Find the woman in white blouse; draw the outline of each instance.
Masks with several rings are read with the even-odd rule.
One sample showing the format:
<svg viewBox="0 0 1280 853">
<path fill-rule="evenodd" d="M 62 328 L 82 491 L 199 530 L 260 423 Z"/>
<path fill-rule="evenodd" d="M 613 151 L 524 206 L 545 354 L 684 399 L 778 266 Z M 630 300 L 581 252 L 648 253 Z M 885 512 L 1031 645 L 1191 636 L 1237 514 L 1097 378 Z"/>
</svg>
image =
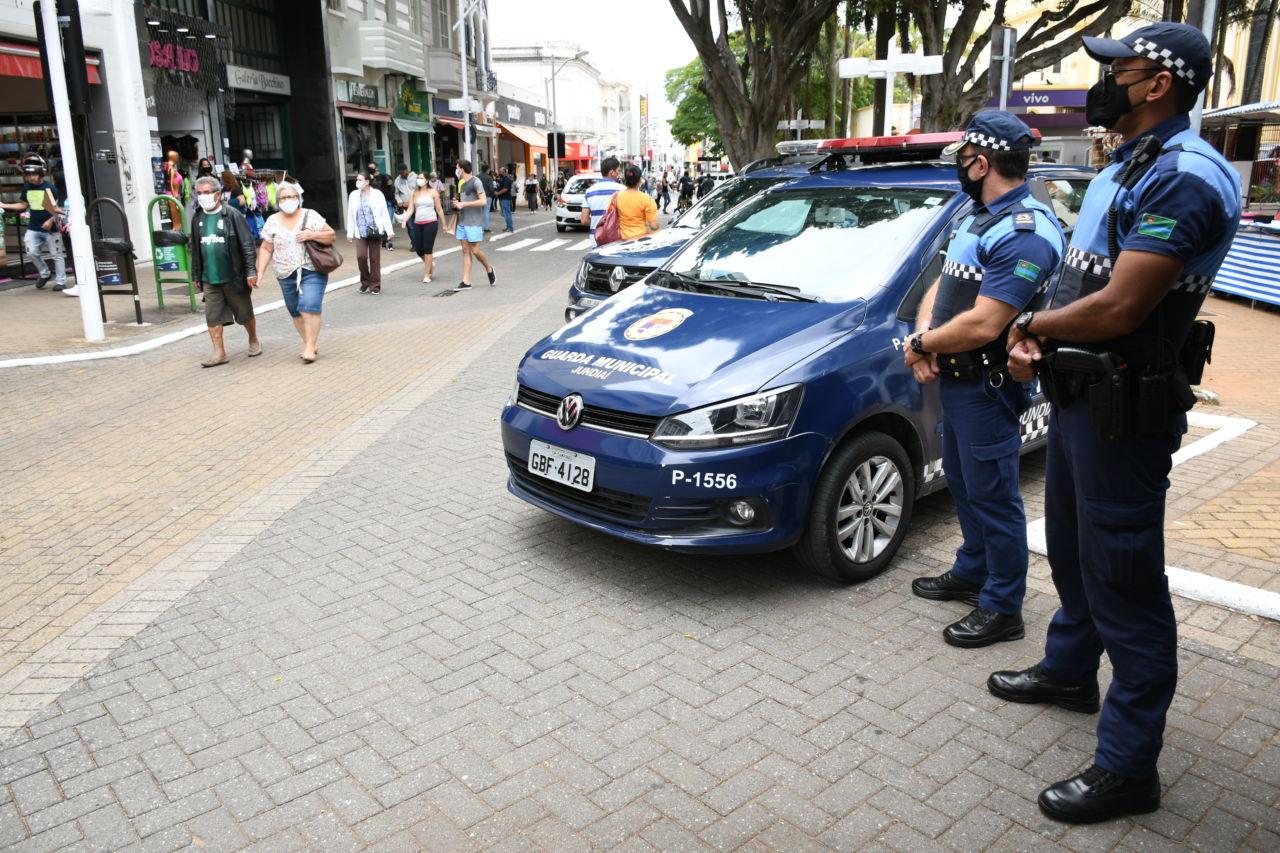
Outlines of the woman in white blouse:
<svg viewBox="0 0 1280 853">
<path fill-rule="evenodd" d="M 323 245 L 332 245 L 336 238 L 335 232 L 319 213 L 301 206 L 302 188 L 295 182 L 284 182 L 277 187 L 276 200 L 279 211 L 268 218 L 261 232 L 262 239 L 257 256 L 257 271 L 260 281 L 267 266 L 271 264 L 278 279 L 287 309 L 303 342 L 303 349 L 299 356 L 305 364 L 311 364 L 316 360 L 318 335 L 321 327 L 321 306 L 329 275 L 314 269 L 303 243 L 310 240 Z"/>
<path fill-rule="evenodd" d="M 349 194 L 346 215 L 345 229 L 348 241 L 356 244 L 357 261 L 360 273 L 360 293 L 380 294 L 381 286 L 380 253 L 383 242 L 393 237 L 392 224 L 386 201 L 382 193 L 372 187 L 366 173 L 359 173 L 356 178 L 355 189 Z"/>
</svg>

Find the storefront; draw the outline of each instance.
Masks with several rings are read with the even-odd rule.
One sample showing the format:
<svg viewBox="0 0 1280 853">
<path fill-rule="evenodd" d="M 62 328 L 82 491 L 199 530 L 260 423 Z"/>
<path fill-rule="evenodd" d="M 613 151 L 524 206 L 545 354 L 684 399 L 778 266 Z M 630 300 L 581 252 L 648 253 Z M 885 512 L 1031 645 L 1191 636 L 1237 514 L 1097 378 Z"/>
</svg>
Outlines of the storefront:
<svg viewBox="0 0 1280 853">
<path fill-rule="evenodd" d="M 1084 109 L 1088 89 L 1051 86 L 1012 89 L 1006 108 L 1017 114 L 1032 128 L 1041 131 L 1041 143 L 1034 152 L 1042 161 L 1074 165 L 1089 165 L 1092 140 L 1084 132 L 1087 125 Z M 992 98 L 986 106 L 997 107 L 999 102 Z"/>
<path fill-rule="evenodd" d="M 293 149 L 290 123 L 286 118 L 292 91 L 292 83 L 289 77 L 280 74 L 229 64 L 226 68 L 228 88 L 234 95 L 234 110 L 227 115 L 227 134 L 232 152 L 252 150 L 255 169 L 289 170 L 293 165 L 290 153 Z"/>
<path fill-rule="evenodd" d="M 382 172 L 391 172 L 393 167 L 388 158 L 388 129 L 391 123 L 391 111 L 381 104 L 380 91 L 378 87 L 360 81 L 337 81 L 339 92 L 337 107 L 341 121 L 343 148 L 344 176 L 349 186 L 354 186 L 355 174 L 366 171 L 369 163 L 376 163 Z"/>
<path fill-rule="evenodd" d="M 432 121 L 430 96 L 416 90 L 413 80 L 407 80 L 402 83 L 396 109 L 392 115 L 392 123 L 401 135 L 401 155 L 398 162 L 406 163 L 414 173 L 435 171 L 434 141 L 435 127 Z"/>
<path fill-rule="evenodd" d="M 546 117 L 545 112 L 530 105 L 522 104 L 504 98 L 498 105 L 499 123 L 501 134 L 498 140 L 498 160 L 501 165 L 516 164 L 516 179 L 521 181 L 529 175 L 538 176 L 546 171 Z"/>
<path fill-rule="evenodd" d="M 571 174 L 592 171 L 595 160 L 595 146 L 584 142 L 565 142 L 566 156 L 559 161 L 559 167 L 562 172 L 567 171 Z"/>
<path fill-rule="evenodd" d="M 463 113 L 448 109 L 448 100 L 433 96 L 431 100 L 433 117 L 437 132 L 435 161 L 441 174 L 451 174 L 462 149 Z M 471 160 L 475 169 L 495 168 L 500 164 L 497 138 L 501 132 L 492 114 L 485 112 L 476 112 L 469 115 L 472 150 Z"/>
</svg>

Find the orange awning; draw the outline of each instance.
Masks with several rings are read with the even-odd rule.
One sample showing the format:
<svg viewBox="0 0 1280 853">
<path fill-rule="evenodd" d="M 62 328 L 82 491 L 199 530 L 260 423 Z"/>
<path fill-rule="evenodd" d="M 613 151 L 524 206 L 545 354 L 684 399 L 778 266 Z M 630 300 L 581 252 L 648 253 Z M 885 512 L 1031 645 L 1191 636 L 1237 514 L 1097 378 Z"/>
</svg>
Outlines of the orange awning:
<svg viewBox="0 0 1280 853">
<path fill-rule="evenodd" d="M 535 128 L 528 126 L 498 122 L 505 132 L 511 136 L 522 142 L 537 152 L 546 152 L 546 134 Z"/>
<path fill-rule="evenodd" d="M 450 117 L 436 116 L 435 119 L 436 123 L 454 128 L 459 130 L 463 128 L 463 123 L 461 119 L 455 119 Z"/>
<path fill-rule="evenodd" d="M 9 42 L 0 42 L 0 76 L 19 77 L 34 79 L 43 79 L 39 49 L 33 46 Z M 98 67 L 100 62 L 97 58 L 86 55 L 85 59 L 88 81 L 92 84 L 102 84 Z"/>
</svg>

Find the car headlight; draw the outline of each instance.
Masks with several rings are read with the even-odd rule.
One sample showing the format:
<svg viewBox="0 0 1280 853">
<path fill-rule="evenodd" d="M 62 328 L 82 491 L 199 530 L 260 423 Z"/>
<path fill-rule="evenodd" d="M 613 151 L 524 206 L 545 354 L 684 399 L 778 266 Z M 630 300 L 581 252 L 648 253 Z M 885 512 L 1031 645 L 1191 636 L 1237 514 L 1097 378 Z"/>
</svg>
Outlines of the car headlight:
<svg viewBox="0 0 1280 853">
<path fill-rule="evenodd" d="M 584 260 L 580 264 L 573 278 L 573 286 L 581 290 L 586 289 L 586 282 L 588 266 L 588 262 Z"/>
<path fill-rule="evenodd" d="M 795 384 L 669 416 L 662 420 L 651 438 L 656 444 L 679 449 L 693 449 L 747 445 L 781 438 L 787 434 L 798 411 L 803 392 L 803 385 Z"/>
<path fill-rule="evenodd" d="M 515 380 L 511 391 L 505 405 L 508 407 L 515 405 L 518 400 L 518 394 L 521 386 L 518 377 Z"/>
</svg>

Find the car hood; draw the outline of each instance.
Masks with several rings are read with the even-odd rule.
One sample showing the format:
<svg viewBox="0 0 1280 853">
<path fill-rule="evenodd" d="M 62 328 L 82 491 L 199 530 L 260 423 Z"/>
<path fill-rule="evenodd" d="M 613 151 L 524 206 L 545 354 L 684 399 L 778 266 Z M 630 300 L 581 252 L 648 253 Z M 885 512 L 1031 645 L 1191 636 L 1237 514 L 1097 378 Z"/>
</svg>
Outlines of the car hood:
<svg viewBox="0 0 1280 853">
<path fill-rule="evenodd" d="M 692 229 L 680 228 L 669 228 L 638 238 L 612 243 L 591 251 L 584 256 L 585 261 L 600 264 L 655 268 L 659 267 L 692 239 L 698 232 Z"/>
<path fill-rule="evenodd" d="M 588 404 L 645 415 L 661 416 L 755 392 L 776 375 L 857 328 L 865 315 L 865 302 L 828 303 L 778 302 L 683 292 L 639 284 L 617 294 L 536 344 L 522 360 L 517 380 L 535 390 L 559 396 L 579 392 Z"/>
</svg>

